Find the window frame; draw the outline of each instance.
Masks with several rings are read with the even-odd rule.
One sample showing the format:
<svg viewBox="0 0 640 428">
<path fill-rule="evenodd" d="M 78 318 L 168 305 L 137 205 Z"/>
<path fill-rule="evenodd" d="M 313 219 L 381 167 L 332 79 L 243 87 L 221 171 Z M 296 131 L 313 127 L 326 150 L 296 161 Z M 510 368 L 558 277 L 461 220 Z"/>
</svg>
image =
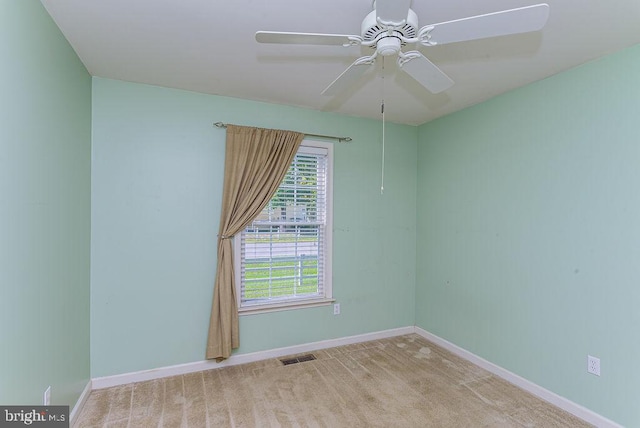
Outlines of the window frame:
<svg viewBox="0 0 640 428">
<path fill-rule="evenodd" d="M 284 299 L 268 303 L 260 304 L 242 305 L 242 278 L 241 271 L 242 265 L 241 236 L 244 231 L 238 233 L 233 237 L 234 257 L 234 269 L 236 300 L 239 315 L 246 315 L 304 308 L 329 305 L 336 301 L 333 297 L 332 270 L 332 263 L 333 213 L 333 144 L 304 138 L 296 155 L 305 147 L 322 149 L 327 151 L 326 191 L 326 218 L 324 234 L 325 255 L 323 277 L 323 288 L 324 296 L 306 299 Z"/>
</svg>

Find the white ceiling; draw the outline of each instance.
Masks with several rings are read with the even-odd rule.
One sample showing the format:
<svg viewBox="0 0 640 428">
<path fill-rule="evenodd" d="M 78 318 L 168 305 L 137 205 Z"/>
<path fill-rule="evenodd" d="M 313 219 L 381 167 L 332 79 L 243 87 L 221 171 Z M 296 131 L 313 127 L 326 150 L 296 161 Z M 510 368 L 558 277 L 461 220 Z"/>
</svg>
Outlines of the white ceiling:
<svg viewBox="0 0 640 428">
<path fill-rule="evenodd" d="M 334 97 L 326 97 L 319 93 L 353 61 L 368 52 L 364 47 L 279 45 L 258 44 L 253 36 L 257 30 L 359 34 L 361 21 L 372 8 L 371 0 L 101 0 L 41 0 L 92 75 L 246 99 L 256 100 L 379 119 L 383 84 L 380 61 L 349 91 Z M 455 86 L 434 96 L 404 73 L 397 73 L 395 61 L 387 61 L 384 72 L 385 114 L 388 121 L 407 124 L 420 124 L 518 87 L 640 42 L 640 0 L 546 0 L 550 7 L 549 21 L 543 31 L 419 49 L 455 81 Z M 535 4 L 541 0 L 413 0 L 412 9 L 418 14 L 420 26 L 475 15 Z"/>
</svg>

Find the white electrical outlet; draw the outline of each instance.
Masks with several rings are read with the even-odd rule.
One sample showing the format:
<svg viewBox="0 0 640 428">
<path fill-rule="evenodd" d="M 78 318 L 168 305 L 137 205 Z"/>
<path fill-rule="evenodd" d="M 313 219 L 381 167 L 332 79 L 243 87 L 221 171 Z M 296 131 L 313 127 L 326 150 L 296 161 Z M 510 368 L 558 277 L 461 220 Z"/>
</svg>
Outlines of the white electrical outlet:
<svg viewBox="0 0 640 428">
<path fill-rule="evenodd" d="M 599 358 L 588 355 L 588 363 L 587 370 L 588 372 L 597 376 L 600 376 L 600 360 Z"/>
<path fill-rule="evenodd" d="M 339 303 L 335 303 L 333 306 L 333 314 L 335 315 L 339 315 L 340 313 L 340 305 Z"/>
<path fill-rule="evenodd" d="M 51 386 L 47 386 L 49 387 L 45 390 L 43 397 L 43 405 L 47 406 L 51 404 Z"/>
</svg>

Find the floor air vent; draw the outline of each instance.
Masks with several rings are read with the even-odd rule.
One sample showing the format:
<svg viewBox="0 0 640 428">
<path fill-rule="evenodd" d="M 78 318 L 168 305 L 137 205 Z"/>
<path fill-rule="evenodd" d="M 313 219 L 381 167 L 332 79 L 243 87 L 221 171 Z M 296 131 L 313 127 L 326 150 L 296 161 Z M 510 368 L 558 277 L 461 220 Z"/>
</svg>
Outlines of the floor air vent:
<svg viewBox="0 0 640 428">
<path fill-rule="evenodd" d="M 283 365 L 287 365 L 296 364 L 296 363 L 309 361 L 316 360 L 316 357 L 312 354 L 308 354 L 304 355 L 292 358 L 288 358 L 280 360 L 283 364 Z"/>
</svg>

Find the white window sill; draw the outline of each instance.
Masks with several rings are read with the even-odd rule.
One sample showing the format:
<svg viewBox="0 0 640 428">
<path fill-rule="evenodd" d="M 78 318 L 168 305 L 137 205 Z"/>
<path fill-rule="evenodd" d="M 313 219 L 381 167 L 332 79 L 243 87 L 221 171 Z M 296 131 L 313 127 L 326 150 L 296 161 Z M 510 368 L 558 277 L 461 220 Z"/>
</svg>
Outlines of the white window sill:
<svg viewBox="0 0 640 428">
<path fill-rule="evenodd" d="M 294 301 L 274 303 L 249 305 L 239 308 L 238 311 L 239 315 L 249 315 L 272 312 L 306 308 L 312 307 L 327 306 L 335 302 L 335 299 L 331 298 L 327 298 L 323 299 L 318 299 Z"/>
</svg>

